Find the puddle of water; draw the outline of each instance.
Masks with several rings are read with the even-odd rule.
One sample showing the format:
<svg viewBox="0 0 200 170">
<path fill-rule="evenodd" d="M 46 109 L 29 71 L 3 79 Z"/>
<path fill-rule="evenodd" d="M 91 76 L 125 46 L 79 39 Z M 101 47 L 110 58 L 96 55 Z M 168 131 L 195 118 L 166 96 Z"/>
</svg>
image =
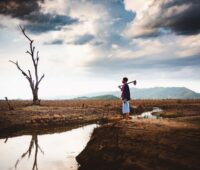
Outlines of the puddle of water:
<svg viewBox="0 0 200 170">
<path fill-rule="evenodd" d="M 45 170 L 49 169 L 54 170 L 67 170 L 65 169 L 75 170 L 78 168 L 78 164 L 75 159 L 75 158 L 85 147 L 90 138 L 92 131 L 99 125 L 93 124 L 65 132 L 56 134 L 40 135 L 33 134 L 32 136 L 22 136 L 18 137 L 10 138 L 5 143 L 5 139 L 0 139 L 0 155 L 1 153 L 0 162 L 0 169 L 3 170 L 16 170 L 14 169 L 25 170 L 29 169 L 36 170 L 38 167 L 38 170 Z M 30 158 L 28 157 L 30 153 Z"/>
<path fill-rule="evenodd" d="M 153 110 L 152 111 L 144 112 L 142 114 L 134 116 L 130 116 L 134 119 L 140 118 L 155 119 L 161 118 L 159 116 L 151 114 L 157 112 L 162 112 L 163 110 L 157 107 L 153 107 Z"/>
</svg>

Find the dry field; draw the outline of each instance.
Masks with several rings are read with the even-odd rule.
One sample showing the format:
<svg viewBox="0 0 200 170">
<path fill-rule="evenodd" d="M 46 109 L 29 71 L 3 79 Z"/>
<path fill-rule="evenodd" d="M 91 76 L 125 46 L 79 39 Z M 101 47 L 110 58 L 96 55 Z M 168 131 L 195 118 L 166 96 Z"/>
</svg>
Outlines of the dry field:
<svg viewBox="0 0 200 170">
<path fill-rule="evenodd" d="M 46 100 L 42 101 L 40 106 L 35 106 L 31 105 L 31 101 L 14 100 L 10 101 L 11 104 L 15 109 L 9 112 L 7 104 L 4 100 L 0 100 L 0 129 L 1 135 L 8 132 L 14 132 L 23 129 L 33 129 L 49 127 L 55 127 L 92 123 L 99 121 L 103 118 L 113 119 L 118 118 L 121 112 L 121 100 Z M 161 113 L 159 113 L 161 117 L 166 118 L 176 118 L 196 116 L 200 115 L 200 100 L 131 100 L 131 114 L 141 114 L 142 112 L 152 110 L 153 107 L 160 107 L 164 111 Z"/>
<path fill-rule="evenodd" d="M 15 109 L 10 111 L 5 101 L 0 101 L 0 138 L 5 138 L 22 135 L 41 134 L 60 132 L 64 131 L 87 124 L 102 122 L 107 123 L 99 128 L 95 129 L 91 138 L 87 146 L 77 158 L 80 165 L 80 169 L 86 170 L 95 168 L 100 170 L 107 169 L 115 170 L 126 169 L 146 170 L 153 169 L 190 169 L 192 170 L 199 169 L 200 165 L 198 160 L 200 153 L 200 100 L 131 100 L 131 114 L 141 114 L 142 112 L 152 110 L 153 107 L 159 107 L 164 111 L 156 114 L 160 115 L 161 119 L 134 119 L 126 121 L 122 120 L 120 115 L 121 109 L 121 100 L 115 100 L 46 100 L 42 101 L 40 106 L 35 106 L 31 105 L 31 101 L 12 100 L 11 104 Z"/>
</svg>

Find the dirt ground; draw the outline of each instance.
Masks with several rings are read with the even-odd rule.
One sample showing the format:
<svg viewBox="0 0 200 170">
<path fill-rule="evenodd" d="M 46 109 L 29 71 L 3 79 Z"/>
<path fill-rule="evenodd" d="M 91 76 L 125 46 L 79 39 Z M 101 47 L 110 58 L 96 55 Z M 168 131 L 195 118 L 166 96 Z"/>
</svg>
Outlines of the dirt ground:
<svg viewBox="0 0 200 170">
<path fill-rule="evenodd" d="M 160 116 L 160 119 L 134 119 L 126 121 L 122 120 L 117 122 L 104 125 L 99 128 L 95 129 L 91 137 L 91 139 L 84 150 L 76 157 L 80 165 L 80 170 L 87 170 L 91 169 L 102 170 L 106 169 L 113 170 L 152 170 L 156 169 L 161 170 L 175 170 L 179 169 L 184 170 L 195 170 L 199 169 L 200 165 L 199 157 L 200 153 L 200 105 L 199 100 L 147 100 L 143 101 L 139 100 L 134 102 L 138 107 L 147 108 L 155 106 L 163 109 L 163 112 L 153 113 Z"/>
<path fill-rule="evenodd" d="M 108 124 L 94 130 L 91 139 L 84 150 L 78 155 L 77 160 L 81 166 L 80 166 L 79 170 L 88 170 L 92 169 L 101 170 L 133 170 L 156 170 L 154 169 L 163 170 L 179 170 L 177 169 L 186 170 L 195 170 L 199 169 L 200 165 L 199 157 L 200 153 L 200 126 L 192 123 L 188 123 L 186 120 L 178 122 L 174 120 L 140 119 L 134 119 L 136 120 L 122 121 Z M 200 116 L 193 117 L 194 120 L 200 121 Z"/>
<path fill-rule="evenodd" d="M 44 133 L 48 132 L 44 129 L 54 128 L 53 129 L 62 127 L 66 128 L 77 127 L 85 124 L 103 122 L 114 121 L 120 119 L 119 116 L 121 112 L 121 100 L 47 100 L 41 101 L 41 106 L 32 106 L 31 101 L 13 100 L 9 102 L 15 109 L 9 112 L 7 104 L 4 100 L 0 100 L 0 138 L 3 138 L 7 136 L 15 136 L 23 134 L 30 134 L 34 130 L 40 133 Z M 192 116 L 200 115 L 200 100 L 133 100 L 130 102 L 131 106 L 131 114 L 141 114 L 142 112 L 152 110 L 153 107 L 159 107 L 164 110 L 162 113 L 154 113 L 159 115 L 164 118 L 172 118 Z"/>
<path fill-rule="evenodd" d="M 95 101 L 61 100 L 56 100 L 42 101 L 40 106 L 35 106 L 31 105 L 31 101 L 27 101 L 15 100 L 9 102 L 14 108 L 14 110 L 9 110 L 6 102 L 0 99 L 0 138 L 4 138 L 16 136 L 21 135 L 28 135 L 33 133 L 42 134 L 59 132 L 78 127 L 88 124 L 95 123 L 102 123 L 111 122 L 120 119 L 121 105 L 121 100 L 105 101 Z M 143 110 L 134 109 L 138 112 L 142 112 Z"/>
<path fill-rule="evenodd" d="M 121 108 L 121 100 L 62 100 L 42 101 L 40 106 L 32 106 L 30 101 L 19 101 L 21 100 L 10 101 L 15 110 L 9 111 L 5 101 L 0 100 L 0 138 L 5 138 L 22 135 L 41 134 L 60 132 L 69 130 L 86 124 L 95 123 L 107 123 L 94 130 L 91 139 L 84 150 L 77 158 L 80 165 L 80 169 L 86 170 L 93 169 L 127 170 L 132 169 L 138 170 L 161 169 L 182 169 L 180 170 L 189 169 L 194 170 L 199 169 L 200 165 L 199 157 L 200 153 L 200 100 L 134 100 L 130 102 L 131 106 L 131 114 L 134 115 L 140 114 L 145 111 L 150 111 L 154 106 L 163 109 L 163 112 L 153 113 L 159 115 L 160 119 L 134 119 L 127 121 L 122 120 L 120 116 Z"/>
</svg>

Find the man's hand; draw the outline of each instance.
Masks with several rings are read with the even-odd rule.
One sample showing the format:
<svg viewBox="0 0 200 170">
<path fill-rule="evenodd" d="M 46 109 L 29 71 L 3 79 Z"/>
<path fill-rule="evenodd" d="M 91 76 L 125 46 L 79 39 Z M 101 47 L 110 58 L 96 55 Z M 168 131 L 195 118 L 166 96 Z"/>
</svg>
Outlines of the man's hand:
<svg viewBox="0 0 200 170">
<path fill-rule="evenodd" d="M 125 99 L 124 98 L 123 103 L 126 103 L 127 101 L 127 99 Z"/>
</svg>

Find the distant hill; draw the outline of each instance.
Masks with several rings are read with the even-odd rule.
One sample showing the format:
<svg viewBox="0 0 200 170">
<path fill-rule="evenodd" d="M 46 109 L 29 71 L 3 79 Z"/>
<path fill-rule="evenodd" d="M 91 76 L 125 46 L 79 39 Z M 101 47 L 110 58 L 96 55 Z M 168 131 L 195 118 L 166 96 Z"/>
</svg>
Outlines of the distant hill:
<svg viewBox="0 0 200 170">
<path fill-rule="evenodd" d="M 88 97 L 84 96 L 75 98 L 75 100 L 112 100 L 119 99 L 119 98 L 113 95 L 101 95 L 99 96 Z"/>
<path fill-rule="evenodd" d="M 131 96 L 131 98 L 136 99 L 200 99 L 200 93 L 198 93 L 187 88 L 183 87 L 156 87 L 152 88 L 130 88 Z M 61 100 L 66 99 L 85 100 L 89 99 L 94 100 L 104 100 L 119 99 L 121 95 L 121 94 L 120 90 L 116 91 L 109 91 L 105 92 L 91 93 L 85 94 L 82 96 L 64 96 L 66 95 L 60 96 L 56 96 L 52 98 L 51 99 L 57 100 L 55 99 Z"/>
<path fill-rule="evenodd" d="M 200 93 L 195 92 L 187 88 L 183 87 L 155 87 L 153 88 L 140 88 L 142 89 L 136 88 L 130 88 L 131 96 L 132 98 L 137 99 L 200 99 Z M 116 96 L 116 97 L 120 98 L 121 91 L 112 91 L 110 92 L 106 92 L 87 94 L 86 96 L 91 99 L 92 98 L 106 99 L 106 96 L 108 97 L 107 99 L 111 99 Z"/>
<path fill-rule="evenodd" d="M 145 88 L 143 89 L 131 88 L 131 95 L 134 97 L 132 98 L 141 99 L 195 99 L 200 98 L 200 93 L 197 93 L 187 88 L 183 87 L 157 87 L 153 88 Z"/>
</svg>

